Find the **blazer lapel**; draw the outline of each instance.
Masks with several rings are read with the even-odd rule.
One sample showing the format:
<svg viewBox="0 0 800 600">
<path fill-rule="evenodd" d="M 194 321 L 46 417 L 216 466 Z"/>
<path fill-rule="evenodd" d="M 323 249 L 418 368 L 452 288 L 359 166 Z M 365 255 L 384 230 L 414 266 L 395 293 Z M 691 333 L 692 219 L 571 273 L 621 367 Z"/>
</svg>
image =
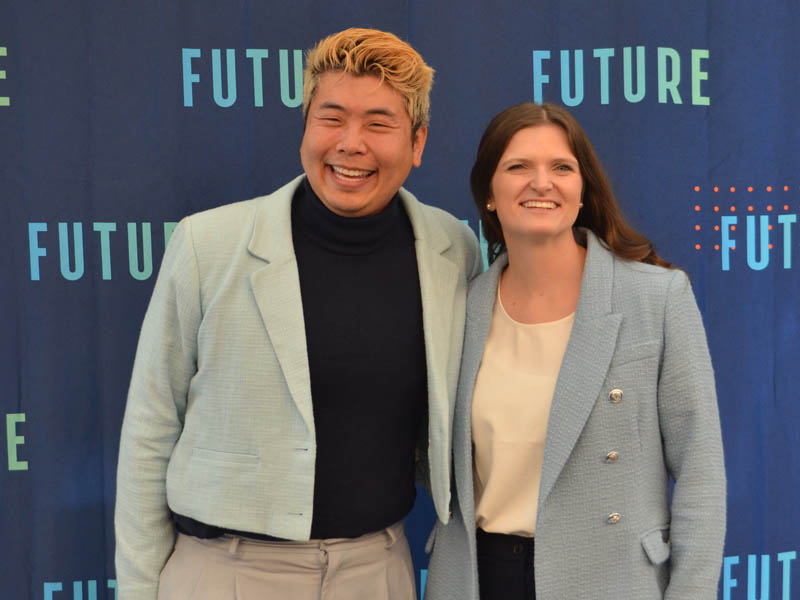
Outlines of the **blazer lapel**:
<svg viewBox="0 0 800 600">
<path fill-rule="evenodd" d="M 268 264 L 252 273 L 250 281 L 254 296 L 273 349 L 277 357 L 291 395 L 309 431 L 314 431 L 313 412 L 303 312 L 298 271 L 291 233 L 291 202 L 294 192 L 302 179 L 302 175 L 264 199 L 256 214 L 253 232 L 248 248 L 251 254 L 268 262 Z"/>
<path fill-rule="evenodd" d="M 472 449 L 471 410 L 475 383 L 482 359 L 490 328 L 500 274 L 508 263 L 508 256 L 504 253 L 499 256 L 486 272 L 475 279 L 470 287 L 467 301 L 465 333 L 456 404 L 454 413 L 453 440 L 457 492 L 465 515 L 474 515 L 474 493 L 472 475 L 473 462 Z M 474 519 L 470 525 L 474 526 Z"/>
<path fill-rule="evenodd" d="M 594 406 L 607 372 L 615 347 L 622 314 L 611 314 L 611 296 L 613 285 L 614 258 L 612 254 L 604 248 L 591 232 L 587 232 L 587 257 L 582 280 L 580 298 L 573 327 L 559 374 L 549 417 L 539 495 L 539 509 L 546 499 L 572 451 Z"/>
<path fill-rule="evenodd" d="M 452 310 L 460 276 L 458 266 L 441 254 L 451 246 L 451 240 L 439 223 L 424 212 L 423 208 L 413 195 L 401 188 L 400 197 L 413 228 L 423 312 L 423 328 L 426 358 L 428 396 L 430 477 L 432 482 L 449 482 L 450 467 L 451 427 L 453 408 L 448 382 L 448 369 L 453 321 Z M 449 508 L 449 483 L 442 492 L 432 494 L 438 515 L 447 515 Z M 436 492 L 439 485 L 432 490 Z"/>
</svg>

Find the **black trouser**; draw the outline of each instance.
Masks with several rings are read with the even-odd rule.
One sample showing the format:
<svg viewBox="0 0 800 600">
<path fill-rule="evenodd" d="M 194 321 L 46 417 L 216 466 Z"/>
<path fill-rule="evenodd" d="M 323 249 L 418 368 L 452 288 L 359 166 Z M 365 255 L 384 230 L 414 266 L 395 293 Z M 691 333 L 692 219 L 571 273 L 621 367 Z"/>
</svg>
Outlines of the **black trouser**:
<svg viewBox="0 0 800 600">
<path fill-rule="evenodd" d="M 480 600 L 535 600 L 534 563 L 534 539 L 519 536 L 486 532 L 478 528 L 477 533 L 477 546 Z"/>
</svg>

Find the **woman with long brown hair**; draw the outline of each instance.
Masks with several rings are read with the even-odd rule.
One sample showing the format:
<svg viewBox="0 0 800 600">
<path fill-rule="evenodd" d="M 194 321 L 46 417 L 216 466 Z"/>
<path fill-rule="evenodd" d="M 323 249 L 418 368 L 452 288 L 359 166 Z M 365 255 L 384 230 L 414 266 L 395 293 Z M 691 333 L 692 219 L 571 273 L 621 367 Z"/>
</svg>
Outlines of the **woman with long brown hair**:
<svg viewBox="0 0 800 600">
<path fill-rule="evenodd" d="M 714 379 L 701 318 L 686 274 L 658 256 L 651 242 L 627 224 L 585 132 L 567 111 L 557 106 L 527 103 L 508 108 L 493 119 L 482 137 L 470 181 L 489 247 L 491 268 L 472 283 L 468 299 L 467 324 L 453 432 L 455 485 L 452 519 L 435 527 L 426 600 L 697 599 L 716 598 L 725 527 L 725 474 Z"/>
</svg>

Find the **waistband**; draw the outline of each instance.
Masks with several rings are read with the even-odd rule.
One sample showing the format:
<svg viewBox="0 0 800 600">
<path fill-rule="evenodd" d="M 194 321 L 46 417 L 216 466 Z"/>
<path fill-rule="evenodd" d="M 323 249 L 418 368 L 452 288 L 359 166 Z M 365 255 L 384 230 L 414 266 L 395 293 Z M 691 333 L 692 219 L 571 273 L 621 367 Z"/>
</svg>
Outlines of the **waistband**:
<svg viewBox="0 0 800 600">
<path fill-rule="evenodd" d="M 488 532 L 478 528 L 476 534 L 479 553 L 480 552 L 491 554 L 495 556 L 511 558 L 523 558 L 529 553 L 533 552 L 535 544 L 534 538 L 521 536 L 517 535 Z"/>
<path fill-rule="evenodd" d="M 330 552 L 343 552 L 363 549 L 372 546 L 380 546 L 386 548 L 393 546 L 397 541 L 405 538 L 404 526 L 401 521 L 382 530 L 360 536 L 356 538 L 341 538 L 319 539 L 304 541 L 269 541 L 227 534 L 217 538 L 203 539 L 179 533 L 176 545 L 183 544 L 199 546 L 209 551 L 231 555 L 253 555 L 268 554 L 277 552 L 286 553 L 317 553 L 321 551 Z"/>
</svg>

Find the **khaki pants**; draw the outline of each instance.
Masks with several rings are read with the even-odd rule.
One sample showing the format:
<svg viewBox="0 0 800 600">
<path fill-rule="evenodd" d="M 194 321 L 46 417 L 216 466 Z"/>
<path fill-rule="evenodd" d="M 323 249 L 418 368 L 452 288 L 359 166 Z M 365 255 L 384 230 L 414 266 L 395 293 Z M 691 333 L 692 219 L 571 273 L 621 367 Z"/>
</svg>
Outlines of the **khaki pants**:
<svg viewBox="0 0 800 600">
<path fill-rule="evenodd" d="M 352 539 L 313 540 L 308 542 L 267 542 L 229 536 L 208 540 L 204 540 L 180 534 L 173 552 L 160 576 L 158 600 L 416 600 L 415 579 L 408 545 L 401 522 L 384 530 Z"/>
</svg>

